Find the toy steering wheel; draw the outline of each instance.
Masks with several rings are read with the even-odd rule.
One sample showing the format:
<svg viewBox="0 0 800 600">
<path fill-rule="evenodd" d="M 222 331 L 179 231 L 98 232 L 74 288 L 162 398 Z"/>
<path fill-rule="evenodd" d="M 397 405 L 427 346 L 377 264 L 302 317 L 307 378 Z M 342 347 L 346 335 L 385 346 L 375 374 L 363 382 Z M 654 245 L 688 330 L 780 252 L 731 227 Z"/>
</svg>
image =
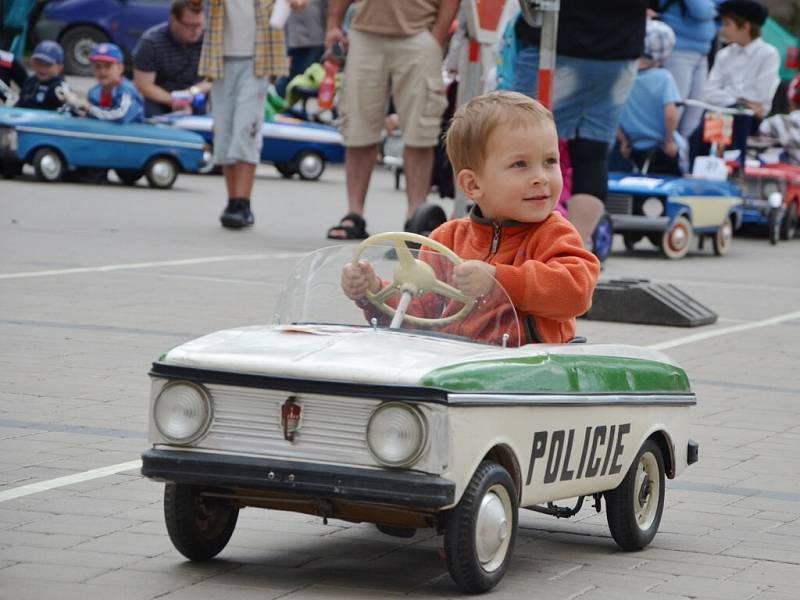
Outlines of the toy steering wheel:
<svg viewBox="0 0 800 600">
<path fill-rule="evenodd" d="M 367 290 L 366 299 L 380 311 L 392 317 L 390 328 L 397 328 L 404 320 L 415 325 L 426 327 L 446 325 L 462 319 L 468 315 L 475 306 L 476 298 L 464 294 L 454 287 L 438 279 L 432 267 L 427 263 L 414 257 L 405 242 L 411 242 L 432 248 L 444 256 L 455 265 L 463 264 L 463 260 L 450 249 L 439 242 L 417 234 L 405 232 L 389 232 L 371 236 L 356 247 L 351 263 L 356 264 L 367 247 L 380 245 L 388 240 L 393 243 L 398 259 L 398 265 L 393 274 L 393 281 L 375 294 Z M 431 291 L 465 304 L 457 313 L 446 317 L 436 318 L 419 317 L 405 314 L 409 304 L 415 296 L 421 296 Z M 388 305 L 385 301 L 397 294 L 401 295 L 397 308 Z"/>
</svg>

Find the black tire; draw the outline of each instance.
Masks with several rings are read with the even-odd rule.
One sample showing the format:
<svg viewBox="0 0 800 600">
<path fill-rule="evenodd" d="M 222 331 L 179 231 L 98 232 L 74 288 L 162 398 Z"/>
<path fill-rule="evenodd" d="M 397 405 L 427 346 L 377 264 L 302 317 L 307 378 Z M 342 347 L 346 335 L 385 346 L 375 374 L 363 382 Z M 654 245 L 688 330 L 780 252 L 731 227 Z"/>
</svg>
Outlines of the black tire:
<svg viewBox="0 0 800 600">
<path fill-rule="evenodd" d="M 293 163 L 285 161 L 281 161 L 279 162 L 275 162 L 274 165 L 276 169 L 284 178 L 291 179 L 297 172 L 297 170 Z"/>
<path fill-rule="evenodd" d="M 610 256 L 613 244 L 613 238 L 614 234 L 612 220 L 608 214 L 604 213 L 594 230 L 592 234 L 592 251 L 602 264 L 605 260 Z"/>
<path fill-rule="evenodd" d="M 22 174 L 23 162 L 13 159 L 0 160 L 0 176 L 6 179 L 13 179 Z"/>
<path fill-rule="evenodd" d="M 107 35 L 96 27 L 82 25 L 70 29 L 62 34 L 59 41 L 64 50 L 64 69 L 67 74 L 86 76 L 91 76 L 92 72 L 89 57 L 92 45 L 110 41 Z"/>
<path fill-rule="evenodd" d="M 767 223 L 769 241 L 773 245 L 777 244 L 780 238 L 781 224 L 781 213 L 783 211 L 779 208 L 771 208 L 768 217 L 768 225 Z"/>
<path fill-rule="evenodd" d="M 661 249 L 662 240 L 662 236 L 659 234 L 647 234 L 646 238 L 650 241 L 652 245 L 659 249 Z"/>
<path fill-rule="evenodd" d="M 172 187 L 177 177 L 179 170 L 177 163 L 171 158 L 164 156 L 157 156 L 150 159 L 145 167 L 144 172 L 150 186 L 159 189 L 168 189 Z"/>
<path fill-rule="evenodd" d="M 376 528 L 382 533 L 389 536 L 407 539 L 413 538 L 416 534 L 417 529 L 411 528 L 376 524 Z"/>
<path fill-rule="evenodd" d="M 142 177 L 143 173 L 141 170 L 129 169 L 115 169 L 115 173 L 120 180 L 124 185 L 133 186 Z"/>
<path fill-rule="evenodd" d="M 733 239 L 733 224 L 731 218 L 727 217 L 712 239 L 714 253 L 718 256 L 723 256 L 728 253 Z"/>
<path fill-rule="evenodd" d="M 308 181 L 315 181 L 319 179 L 325 171 L 326 163 L 324 158 L 320 153 L 313 151 L 302 151 L 296 158 L 294 162 L 296 166 L 297 172 L 301 179 Z"/>
<path fill-rule="evenodd" d="M 447 217 L 442 207 L 435 203 L 423 202 L 415 211 L 408 223 L 407 231 L 427 236 L 435 229 L 447 221 Z"/>
<path fill-rule="evenodd" d="M 787 206 L 781 229 L 781 238 L 785 240 L 790 240 L 794 239 L 797 233 L 798 225 L 798 200 L 794 200 Z"/>
<path fill-rule="evenodd" d="M 39 148 L 34 155 L 32 162 L 37 179 L 46 182 L 53 182 L 61 180 L 66 170 L 65 163 L 59 152 L 51 148 Z"/>
<path fill-rule="evenodd" d="M 211 559 L 224 549 L 233 534 L 238 517 L 239 507 L 231 502 L 216 498 L 202 496 L 199 489 L 188 485 L 169 483 L 165 485 L 164 500 L 164 513 L 168 534 L 175 548 L 185 557 L 194 561 L 203 561 Z"/>
<path fill-rule="evenodd" d="M 633 233 L 623 233 L 623 239 L 625 247 L 628 251 L 633 251 L 635 244 L 639 242 L 643 237 L 641 234 Z"/>
<path fill-rule="evenodd" d="M 502 579 L 512 557 L 518 522 L 518 496 L 513 480 L 505 468 L 494 462 L 483 461 L 475 472 L 458 504 L 445 515 L 444 546 L 450 575 L 461 590 L 468 593 L 478 593 L 490 590 Z M 478 540 L 479 521 L 480 517 L 493 519 L 502 524 L 498 526 L 496 539 Z M 496 529 L 490 526 L 482 529 L 492 531 Z"/>
<path fill-rule="evenodd" d="M 647 440 L 640 449 L 623 480 L 618 487 L 605 493 L 607 522 L 611 533 L 615 541 L 624 550 L 633 551 L 642 549 L 651 542 L 658 530 L 664 507 L 665 477 L 664 462 L 660 447 L 652 440 Z"/>
</svg>

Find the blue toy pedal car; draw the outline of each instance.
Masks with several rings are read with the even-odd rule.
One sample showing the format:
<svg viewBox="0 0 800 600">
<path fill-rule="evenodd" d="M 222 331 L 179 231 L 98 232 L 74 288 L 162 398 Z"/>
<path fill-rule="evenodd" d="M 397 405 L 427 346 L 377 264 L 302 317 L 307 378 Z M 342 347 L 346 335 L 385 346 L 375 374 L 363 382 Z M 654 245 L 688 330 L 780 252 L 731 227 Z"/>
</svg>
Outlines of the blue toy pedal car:
<svg viewBox="0 0 800 600">
<path fill-rule="evenodd" d="M 340 163 L 344 162 L 344 148 L 341 135 L 336 127 L 303 121 L 298 119 L 277 115 L 274 120 L 264 122 L 262 126 L 263 145 L 261 151 L 261 161 L 272 163 L 283 176 L 289 178 L 296 174 L 303 180 L 317 180 L 323 173 L 327 162 Z M 179 129 L 185 129 L 198 133 L 209 145 L 213 145 L 213 120 L 211 116 L 169 115 L 162 119 Z M 214 168 L 210 161 L 204 170 L 209 172 Z"/>
<path fill-rule="evenodd" d="M 612 220 L 614 233 L 622 234 L 626 248 L 630 249 L 645 236 L 669 259 L 680 259 L 688 253 L 693 241 L 697 239 L 701 249 L 705 238 L 711 238 L 715 255 L 727 254 L 732 241 L 733 231 L 742 223 L 742 199 L 739 187 L 727 181 L 714 181 L 698 178 L 684 178 L 665 176 L 644 176 L 613 172 L 609 176 L 606 209 Z"/>
<path fill-rule="evenodd" d="M 71 172 L 113 169 L 124 184 L 132 184 L 144 175 L 151 187 L 165 189 L 173 186 L 179 171 L 196 172 L 203 162 L 205 143 L 202 137 L 194 133 L 162 125 L 144 124 L 120 124 L 85 118 L 74 117 L 66 113 L 38 110 L 0 107 L 0 170 L 3 176 L 9 178 L 20 174 L 23 164 L 28 163 L 32 165 L 39 180 L 49 182 L 58 181 Z"/>
</svg>

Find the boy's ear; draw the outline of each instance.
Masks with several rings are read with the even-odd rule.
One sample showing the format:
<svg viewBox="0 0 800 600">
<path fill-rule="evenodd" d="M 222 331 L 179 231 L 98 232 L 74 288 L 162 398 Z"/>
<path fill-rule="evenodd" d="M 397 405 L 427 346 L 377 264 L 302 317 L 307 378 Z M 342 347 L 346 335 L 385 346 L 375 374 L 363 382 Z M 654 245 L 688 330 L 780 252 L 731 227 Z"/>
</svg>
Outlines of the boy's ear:
<svg viewBox="0 0 800 600">
<path fill-rule="evenodd" d="M 483 194 L 476 173 L 470 169 L 461 169 L 456 176 L 456 182 L 465 195 L 472 200 L 477 200 L 481 198 Z"/>
</svg>

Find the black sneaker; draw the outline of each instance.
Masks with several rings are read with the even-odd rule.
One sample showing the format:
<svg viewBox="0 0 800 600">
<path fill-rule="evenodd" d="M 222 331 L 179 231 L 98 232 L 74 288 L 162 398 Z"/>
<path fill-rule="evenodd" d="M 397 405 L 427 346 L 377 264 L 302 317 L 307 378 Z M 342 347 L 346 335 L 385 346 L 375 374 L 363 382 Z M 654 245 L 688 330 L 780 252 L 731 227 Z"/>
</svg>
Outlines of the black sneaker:
<svg viewBox="0 0 800 600">
<path fill-rule="evenodd" d="M 254 216 L 250 208 L 250 203 L 248 200 L 234 199 L 229 201 L 228 205 L 220 217 L 221 224 L 226 228 L 239 229 L 254 225 Z"/>
</svg>

